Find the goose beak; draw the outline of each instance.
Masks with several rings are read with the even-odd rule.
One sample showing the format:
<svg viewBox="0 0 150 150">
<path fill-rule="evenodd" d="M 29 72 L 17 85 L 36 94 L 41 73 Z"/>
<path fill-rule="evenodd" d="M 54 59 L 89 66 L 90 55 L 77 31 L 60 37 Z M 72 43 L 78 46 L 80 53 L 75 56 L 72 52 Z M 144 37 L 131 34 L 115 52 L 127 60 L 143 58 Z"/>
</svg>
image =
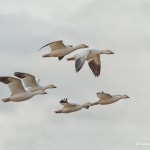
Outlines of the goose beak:
<svg viewBox="0 0 150 150">
<path fill-rule="evenodd" d="M 58 88 L 55 86 L 53 86 L 53 88 Z"/>
<path fill-rule="evenodd" d="M 116 54 L 113 52 L 111 52 L 111 54 Z"/>
<path fill-rule="evenodd" d="M 88 48 L 90 46 L 85 45 L 85 48 Z"/>
<path fill-rule="evenodd" d="M 130 98 L 128 95 L 127 98 Z"/>
</svg>

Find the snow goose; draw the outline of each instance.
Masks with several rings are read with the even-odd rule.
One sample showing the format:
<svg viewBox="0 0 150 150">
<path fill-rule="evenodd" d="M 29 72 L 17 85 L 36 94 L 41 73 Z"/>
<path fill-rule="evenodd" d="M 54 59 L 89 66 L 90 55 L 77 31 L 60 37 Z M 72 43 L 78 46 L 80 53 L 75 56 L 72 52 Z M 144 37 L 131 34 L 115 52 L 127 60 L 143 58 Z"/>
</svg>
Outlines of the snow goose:
<svg viewBox="0 0 150 150">
<path fill-rule="evenodd" d="M 91 49 L 89 50 L 85 50 L 83 53 L 79 54 L 75 54 L 73 57 L 67 58 L 68 61 L 73 60 L 75 60 L 75 66 L 76 72 L 79 72 L 80 70 L 83 66 L 86 60 L 88 61 L 88 64 L 94 75 L 97 77 L 100 75 L 101 66 L 100 55 L 103 54 L 113 54 L 115 53 L 109 50 L 99 50 Z"/>
<path fill-rule="evenodd" d="M 23 79 L 24 84 L 27 89 L 28 87 L 28 91 L 33 92 L 39 90 L 44 90 L 49 89 L 56 88 L 56 86 L 52 84 L 46 85 L 48 86 L 43 86 L 39 85 L 39 79 L 37 82 L 35 76 L 32 75 L 28 73 L 16 72 L 15 71 L 14 75 L 19 78 L 22 79 Z"/>
<path fill-rule="evenodd" d="M 25 90 L 20 79 L 14 78 L 15 77 L 3 76 L 5 77 L 0 77 L 0 82 L 5 83 L 3 84 L 8 84 L 9 88 L 11 92 L 11 93 L 10 97 L 3 99 L 2 100 L 3 102 L 7 102 L 11 101 L 18 102 L 27 100 L 38 94 L 42 95 L 43 94 L 48 94 L 45 91 L 41 90 L 40 90 L 33 92 L 29 92 Z"/>
<path fill-rule="evenodd" d="M 110 104 L 116 102 L 121 99 L 125 99 L 130 98 L 129 96 L 125 95 L 111 95 L 107 93 L 105 93 L 102 91 L 103 92 L 99 92 L 98 91 L 97 96 L 99 99 L 99 101 L 92 103 L 91 102 L 91 106 L 101 104 L 101 105 L 105 105 Z"/>
<path fill-rule="evenodd" d="M 51 53 L 49 53 L 42 56 L 45 57 L 58 57 L 58 61 L 59 60 L 63 59 L 64 56 L 78 49 L 83 48 L 87 48 L 88 46 L 84 44 L 81 44 L 77 46 L 72 47 L 74 46 L 70 45 L 68 46 L 64 45 L 64 44 L 62 40 L 58 41 L 55 41 L 51 43 L 49 43 L 41 47 L 40 50 L 45 47 L 48 46 L 50 46 L 51 50 Z"/>
<path fill-rule="evenodd" d="M 56 111 L 54 112 L 57 113 L 69 113 L 81 110 L 83 108 L 88 109 L 91 105 L 91 103 L 86 103 L 81 105 L 72 103 L 68 103 L 67 98 L 66 99 L 62 99 L 60 102 L 60 104 L 64 106 L 63 108 Z"/>
</svg>

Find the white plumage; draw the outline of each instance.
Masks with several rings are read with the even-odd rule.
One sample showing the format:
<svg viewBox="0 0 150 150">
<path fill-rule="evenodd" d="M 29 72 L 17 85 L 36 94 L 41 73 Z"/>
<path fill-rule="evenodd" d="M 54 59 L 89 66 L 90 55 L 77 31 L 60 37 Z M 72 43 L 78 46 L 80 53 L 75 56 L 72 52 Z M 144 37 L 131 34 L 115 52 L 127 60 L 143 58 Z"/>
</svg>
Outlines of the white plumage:
<svg viewBox="0 0 150 150">
<path fill-rule="evenodd" d="M 102 91 L 103 92 L 99 92 L 98 91 L 97 96 L 99 99 L 99 100 L 93 103 L 91 103 L 91 106 L 101 104 L 101 105 L 105 105 L 110 104 L 116 102 L 121 99 L 125 99 L 130 98 L 129 96 L 125 95 L 111 95 L 107 93 L 105 93 Z"/>
<path fill-rule="evenodd" d="M 79 72 L 80 70 L 83 66 L 86 60 L 87 62 L 88 60 L 88 64 L 93 73 L 96 77 L 100 75 L 101 66 L 100 55 L 103 54 L 115 54 L 112 51 L 108 50 L 99 50 L 91 49 L 89 50 L 85 50 L 83 53 L 79 54 L 75 54 L 73 57 L 67 58 L 68 61 L 73 60 L 75 60 L 75 66 L 76 72 Z"/>
<path fill-rule="evenodd" d="M 42 95 L 44 94 L 48 94 L 45 91 L 41 90 L 40 90 L 33 92 L 29 92 L 25 90 L 22 84 L 21 80 L 13 77 L 3 76 L 5 77 L 0 77 L 0 82 L 3 82 L 4 84 L 8 84 L 9 89 L 10 89 L 11 94 L 10 97 L 3 99 L 2 100 L 3 102 L 7 102 L 11 101 L 18 102 L 27 100 L 38 94 Z"/>
<path fill-rule="evenodd" d="M 33 92 L 39 90 L 44 90 L 49 89 L 56 88 L 56 86 L 52 84 L 46 85 L 48 86 L 43 86 L 39 85 L 39 78 L 37 82 L 35 76 L 32 75 L 28 73 L 16 72 L 15 71 L 14 75 L 19 78 L 23 80 L 24 84 L 28 91 Z"/>
<path fill-rule="evenodd" d="M 51 51 L 52 52 L 44 55 L 42 56 L 45 57 L 58 57 L 58 60 L 64 59 L 62 58 L 66 55 L 67 55 L 72 52 L 78 49 L 85 48 L 89 47 L 88 46 L 84 44 L 81 44 L 77 46 L 72 47 L 74 46 L 70 45 L 68 46 L 64 45 L 64 44 L 62 40 L 58 41 L 55 41 L 47 44 L 41 47 L 40 50 L 45 47 L 48 46 L 50 46 Z"/>
<path fill-rule="evenodd" d="M 91 103 L 88 103 L 90 102 L 80 105 L 81 104 L 68 103 L 67 99 L 62 99 L 60 102 L 60 104 L 64 106 L 63 108 L 56 111 L 54 112 L 57 113 L 69 113 L 81 110 L 83 108 L 84 108 L 88 109 L 91 105 Z"/>
</svg>

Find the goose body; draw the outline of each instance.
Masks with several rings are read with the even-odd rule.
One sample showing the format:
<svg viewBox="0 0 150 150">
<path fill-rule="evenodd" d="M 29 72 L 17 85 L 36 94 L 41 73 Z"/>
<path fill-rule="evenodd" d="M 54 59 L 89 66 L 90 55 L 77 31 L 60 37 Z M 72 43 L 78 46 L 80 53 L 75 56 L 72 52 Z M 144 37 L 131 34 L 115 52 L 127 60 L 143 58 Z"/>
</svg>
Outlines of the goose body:
<svg viewBox="0 0 150 150">
<path fill-rule="evenodd" d="M 38 83 L 39 79 L 37 82 L 35 76 L 31 75 L 31 74 L 19 72 L 15 72 L 14 75 L 19 78 L 23 80 L 24 84 L 27 89 L 27 91 L 34 92 L 34 91 L 43 90 L 49 89 L 56 88 L 56 86 L 52 84 L 51 84 L 44 86 L 39 85 L 39 81 Z"/>
<path fill-rule="evenodd" d="M 99 105 L 104 105 L 111 104 L 120 100 L 121 99 L 126 99 L 130 97 L 126 95 L 111 95 L 107 93 L 104 93 L 103 91 L 98 93 L 97 92 L 97 97 L 100 99 L 98 101 L 91 104 L 91 106 L 101 104 Z"/>
<path fill-rule="evenodd" d="M 63 108 L 56 111 L 54 112 L 57 113 L 69 113 L 81 110 L 83 108 L 84 108 L 88 109 L 91 105 L 91 103 L 86 103 L 81 105 L 72 103 L 68 103 L 67 99 L 64 99 L 60 101 L 60 104 L 64 106 Z"/>
<path fill-rule="evenodd" d="M 73 57 L 67 58 L 68 61 L 73 60 L 75 60 L 75 66 L 76 72 L 79 72 L 80 70 L 83 66 L 86 60 L 87 62 L 88 60 L 88 64 L 93 73 L 96 77 L 100 75 L 101 65 L 100 55 L 103 54 L 115 54 L 112 51 L 108 50 L 99 50 L 91 49 L 89 50 L 85 50 L 83 53 L 79 54 L 75 54 Z"/>
<path fill-rule="evenodd" d="M 51 51 L 52 52 L 44 55 L 42 56 L 45 57 L 58 57 L 58 61 L 59 60 L 63 59 L 64 56 L 78 49 L 83 48 L 87 48 L 88 46 L 84 44 L 81 44 L 77 46 L 72 47 L 74 46 L 70 45 L 68 46 L 64 45 L 64 44 L 62 40 L 58 41 L 55 41 L 51 43 L 45 45 L 40 48 L 40 50 L 45 47 L 48 46 L 50 46 Z"/>
<path fill-rule="evenodd" d="M 29 92 L 25 90 L 20 79 L 19 79 L 12 77 L 4 76 L 6 77 L 0 77 L 0 82 L 3 82 L 4 84 L 8 84 L 8 86 L 10 90 L 11 94 L 10 97 L 3 99 L 1 100 L 4 102 L 14 101 L 15 102 L 19 102 L 27 100 L 38 94 L 42 95 L 43 94 L 48 94 L 42 90 L 40 90 L 33 92 Z"/>
</svg>

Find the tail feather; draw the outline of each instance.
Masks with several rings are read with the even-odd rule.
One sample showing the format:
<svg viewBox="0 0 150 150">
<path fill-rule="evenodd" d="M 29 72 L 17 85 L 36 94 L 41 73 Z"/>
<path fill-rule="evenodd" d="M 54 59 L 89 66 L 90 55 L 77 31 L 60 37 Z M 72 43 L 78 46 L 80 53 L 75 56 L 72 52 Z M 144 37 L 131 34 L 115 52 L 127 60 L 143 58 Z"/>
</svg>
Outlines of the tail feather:
<svg viewBox="0 0 150 150">
<path fill-rule="evenodd" d="M 51 57 L 50 54 L 46 54 L 41 57 Z"/>
<path fill-rule="evenodd" d="M 57 114 L 58 113 L 61 113 L 61 110 L 53 111 Z"/>
<path fill-rule="evenodd" d="M 1 101 L 5 102 L 9 102 L 10 100 L 10 98 L 6 98 L 1 100 Z"/>
</svg>

